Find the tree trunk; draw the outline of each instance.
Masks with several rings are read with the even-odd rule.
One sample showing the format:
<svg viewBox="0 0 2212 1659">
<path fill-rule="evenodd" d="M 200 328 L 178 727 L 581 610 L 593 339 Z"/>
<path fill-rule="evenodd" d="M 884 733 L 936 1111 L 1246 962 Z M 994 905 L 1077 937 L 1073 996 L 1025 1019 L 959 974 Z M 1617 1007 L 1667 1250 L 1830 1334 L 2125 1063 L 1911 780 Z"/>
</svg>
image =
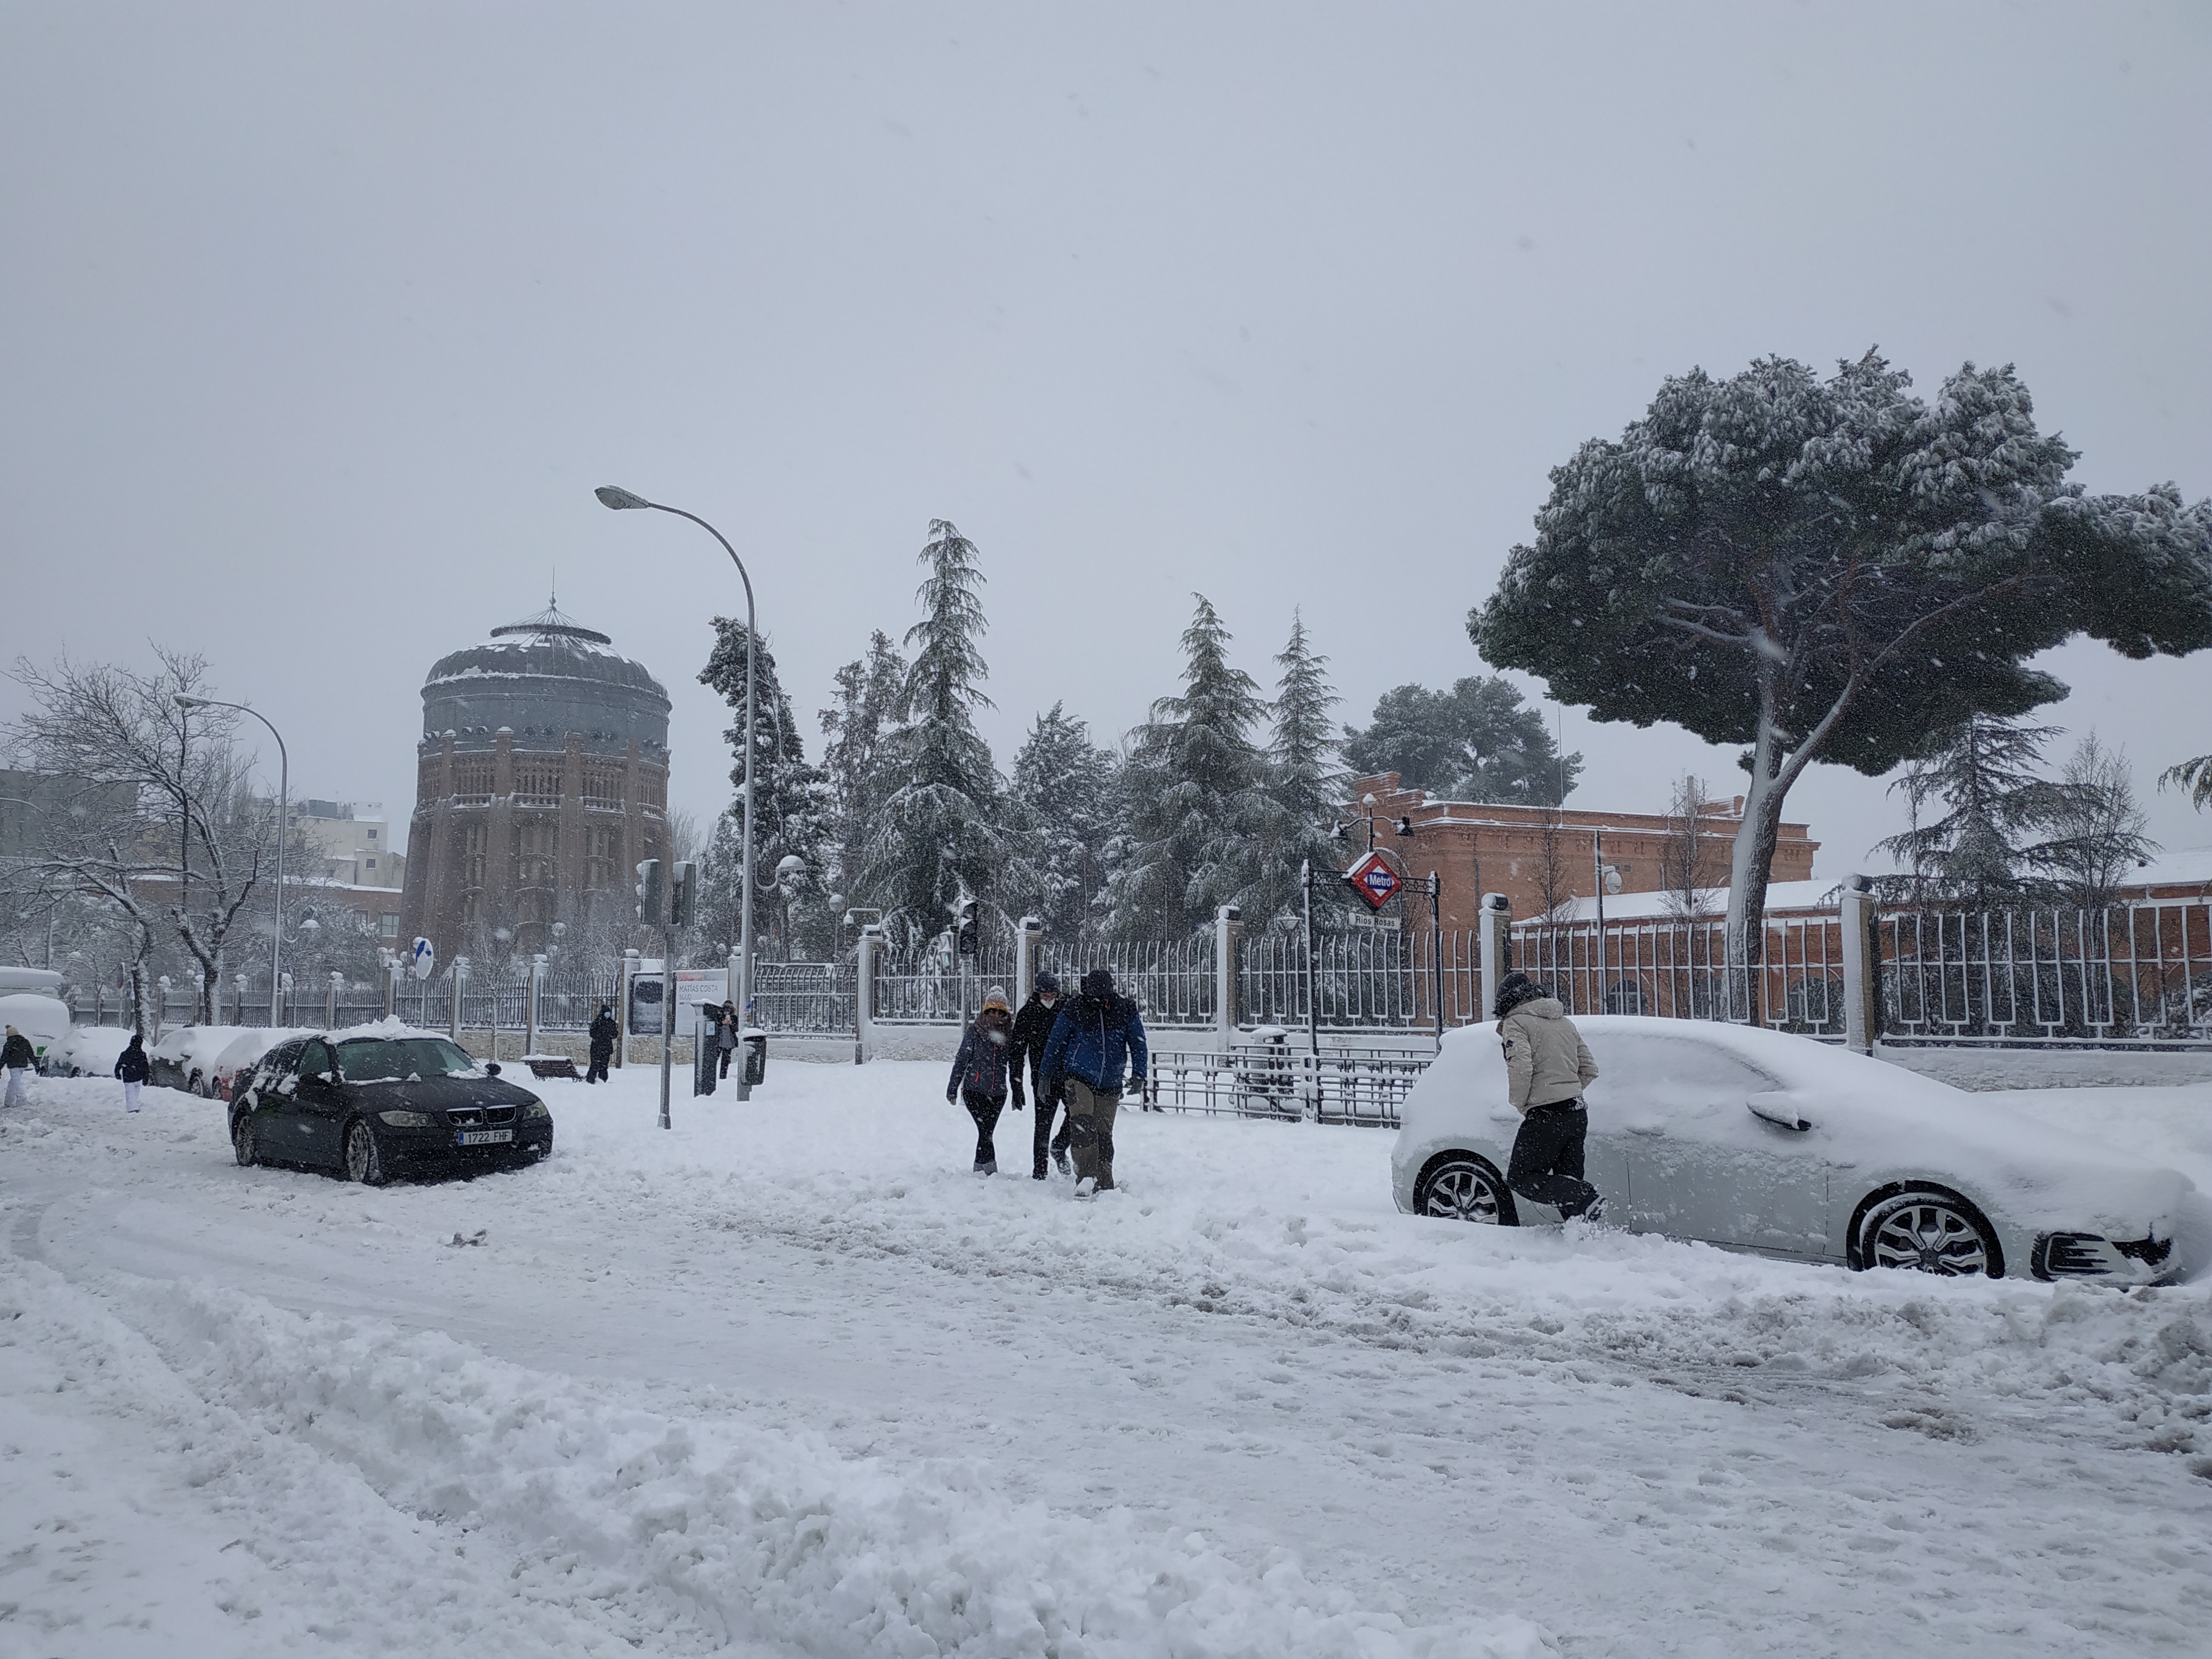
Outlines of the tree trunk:
<svg viewBox="0 0 2212 1659">
<path fill-rule="evenodd" d="M 1781 778 L 1779 738 L 1770 710 L 1764 708 L 1744 808 L 1733 845 L 1726 929 L 1728 1019 L 1752 1024 L 1759 1023 L 1765 932 L 1765 904 L 1779 823 L 1788 786 Z"/>
</svg>

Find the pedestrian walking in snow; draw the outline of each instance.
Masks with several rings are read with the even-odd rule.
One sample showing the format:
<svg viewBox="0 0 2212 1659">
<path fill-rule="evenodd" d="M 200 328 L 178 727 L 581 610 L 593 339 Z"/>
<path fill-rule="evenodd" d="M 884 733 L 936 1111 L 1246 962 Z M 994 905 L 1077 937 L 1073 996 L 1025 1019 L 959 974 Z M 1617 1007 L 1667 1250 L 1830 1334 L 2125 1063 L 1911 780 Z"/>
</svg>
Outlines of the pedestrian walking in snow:
<svg viewBox="0 0 2212 1659">
<path fill-rule="evenodd" d="M 8 1025 L 3 1045 L 0 1043 L 0 1067 L 4 1067 L 7 1073 L 4 1105 L 11 1109 L 24 1104 L 27 1098 L 27 1081 L 29 1070 L 35 1063 L 36 1056 L 31 1042 L 15 1026 Z"/>
<path fill-rule="evenodd" d="M 717 1022 L 715 1034 L 720 1053 L 719 1079 L 726 1079 L 732 1060 L 739 1042 L 739 1030 L 736 1006 L 733 1001 L 722 1005 Z"/>
<path fill-rule="evenodd" d="M 1114 1189 L 1114 1121 L 1126 1080 L 1141 1090 L 1148 1060 L 1146 1040 L 1136 1003 L 1115 992 L 1111 971 L 1099 967 L 1085 975 L 1079 994 L 1069 1000 L 1056 1018 L 1042 1066 L 1043 1094 L 1066 1101 L 1079 1197 Z"/>
<path fill-rule="evenodd" d="M 1033 1180 L 1046 1179 L 1048 1152 L 1064 1176 L 1069 1172 L 1068 1148 L 1071 1129 L 1058 1097 L 1046 1091 L 1042 1080 L 1042 1061 L 1061 999 L 1057 976 L 1048 971 L 1037 974 L 1033 992 L 1014 1018 L 1011 1046 L 1015 1108 L 1022 1106 L 1021 1076 L 1025 1064 L 1029 1073 L 1030 1091 L 1036 1100 L 1036 1112 L 1033 1133 Z M 1060 1117 L 1058 1133 L 1054 1134 L 1054 1116 Z"/>
<path fill-rule="evenodd" d="M 114 1075 L 122 1081 L 126 1110 L 134 1113 L 140 1109 L 140 1094 L 143 1085 L 150 1075 L 150 1060 L 144 1051 L 142 1035 L 134 1032 L 115 1064 Z"/>
<path fill-rule="evenodd" d="M 586 1079 L 587 1083 L 607 1082 L 609 1066 L 619 1031 L 610 1004 L 603 1003 L 589 1026 L 589 1062 Z"/>
<path fill-rule="evenodd" d="M 1514 972 L 1502 981 L 1495 1009 L 1507 1067 L 1510 1103 L 1523 1115 L 1510 1158 L 1506 1183 L 1515 1194 L 1557 1209 L 1563 1218 L 1601 1219 L 1604 1202 L 1595 1188 L 1583 1178 L 1588 1119 L 1581 1091 L 1600 1074 L 1589 1050 L 1558 1000 L 1523 975 Z"/>
<path fill-rule="evenodd" d="M 965 1036 L 954 1061 L 945 1095 L 949 1103 L 958 1097 L 977 1126 L 977 1141 L 974 1170 L 978 1176 L 996 1174 L 994 1133 L 1008 1095 L 1012 1019 L 1005 991 L 993 987 L 986 994 L 981 1013 Z"/>
</svg>

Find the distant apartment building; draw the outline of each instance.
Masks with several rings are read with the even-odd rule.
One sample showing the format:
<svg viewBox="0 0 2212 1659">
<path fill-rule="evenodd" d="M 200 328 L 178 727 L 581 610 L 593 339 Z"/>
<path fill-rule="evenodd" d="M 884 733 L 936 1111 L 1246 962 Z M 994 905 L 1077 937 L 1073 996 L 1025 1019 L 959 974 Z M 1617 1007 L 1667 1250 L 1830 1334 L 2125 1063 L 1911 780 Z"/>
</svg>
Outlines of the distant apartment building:
<svg viewBox="0 0 2212 1659">
<path fill-rule="evenodd" d="M 398 890 L 404 886 L 404 859 L 392 848 L 389 823 L 380 816 L 380 804 L 308 799 L 289 805 L 290 830 L 295 845 L 304 842 L 313 860 L 304 875 L 346 885 Z"/>
</svg>

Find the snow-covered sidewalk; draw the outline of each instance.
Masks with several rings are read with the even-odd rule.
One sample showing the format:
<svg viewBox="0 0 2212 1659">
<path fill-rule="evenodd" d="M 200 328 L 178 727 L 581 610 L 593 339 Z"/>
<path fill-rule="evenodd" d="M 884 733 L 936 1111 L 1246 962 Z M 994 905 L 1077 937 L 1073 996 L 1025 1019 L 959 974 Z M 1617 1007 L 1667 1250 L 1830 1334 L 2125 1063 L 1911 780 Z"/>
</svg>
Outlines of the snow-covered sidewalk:
<svg viewBox="0 0 2212 1659">
<path fill-rule="evenodd" d="M 556 1158 L 517 1175 L 375 1190 L 229 1162 L 218 1107 L 161 1091 L 125 1120 L 111 1083 L 40 1081 L 28 1111 L 1 1121 L 0 1656 L 203 1652 L 804 1652 L 812 1654 L 2069 1654 L 2194 1650 L 2212 1622 L 2212 1580 L 2199 1546 L 2212 1510 L 2212 1316 L 2205 1282 L 2148 1293 L 1844 1274 L 1624 1236 L 1471 1229 L 1395 1213 L 1382 1132 L 1124 1114 L 1118 1194 L 1079 1204 L 1063 1182 L 968 1175 L 972 1133 L 934 1065 L 779 1066 L 751 1104 L 678 1098 L 672 1133 L 653 1128 L 655 1074 L 632 1070 L 605 1090 L 553 1085 Z M 2212 1138 L 2179 1091 L 2108 1107 L 2203 1182 Z M 1026 1166 L 1026 1113 L 1000 1127 L 1002 1168 Z"/>
</svg>

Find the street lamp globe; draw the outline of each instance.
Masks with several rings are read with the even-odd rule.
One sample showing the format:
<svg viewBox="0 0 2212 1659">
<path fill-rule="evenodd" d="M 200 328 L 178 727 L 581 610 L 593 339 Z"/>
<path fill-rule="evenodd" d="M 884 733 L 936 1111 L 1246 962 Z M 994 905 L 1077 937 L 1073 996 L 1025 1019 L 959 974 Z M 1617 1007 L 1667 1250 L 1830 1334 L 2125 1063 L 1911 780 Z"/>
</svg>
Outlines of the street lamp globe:
<svg viewBox="0 0 2212 1659">
<path fill-rule="evenodd" d="M 607 485 L 596 488 L 593 493 L 605 507 L 616 510 L 649 508 L 653 504 L 635 493 L 617 486 Z"/>
</svg>

